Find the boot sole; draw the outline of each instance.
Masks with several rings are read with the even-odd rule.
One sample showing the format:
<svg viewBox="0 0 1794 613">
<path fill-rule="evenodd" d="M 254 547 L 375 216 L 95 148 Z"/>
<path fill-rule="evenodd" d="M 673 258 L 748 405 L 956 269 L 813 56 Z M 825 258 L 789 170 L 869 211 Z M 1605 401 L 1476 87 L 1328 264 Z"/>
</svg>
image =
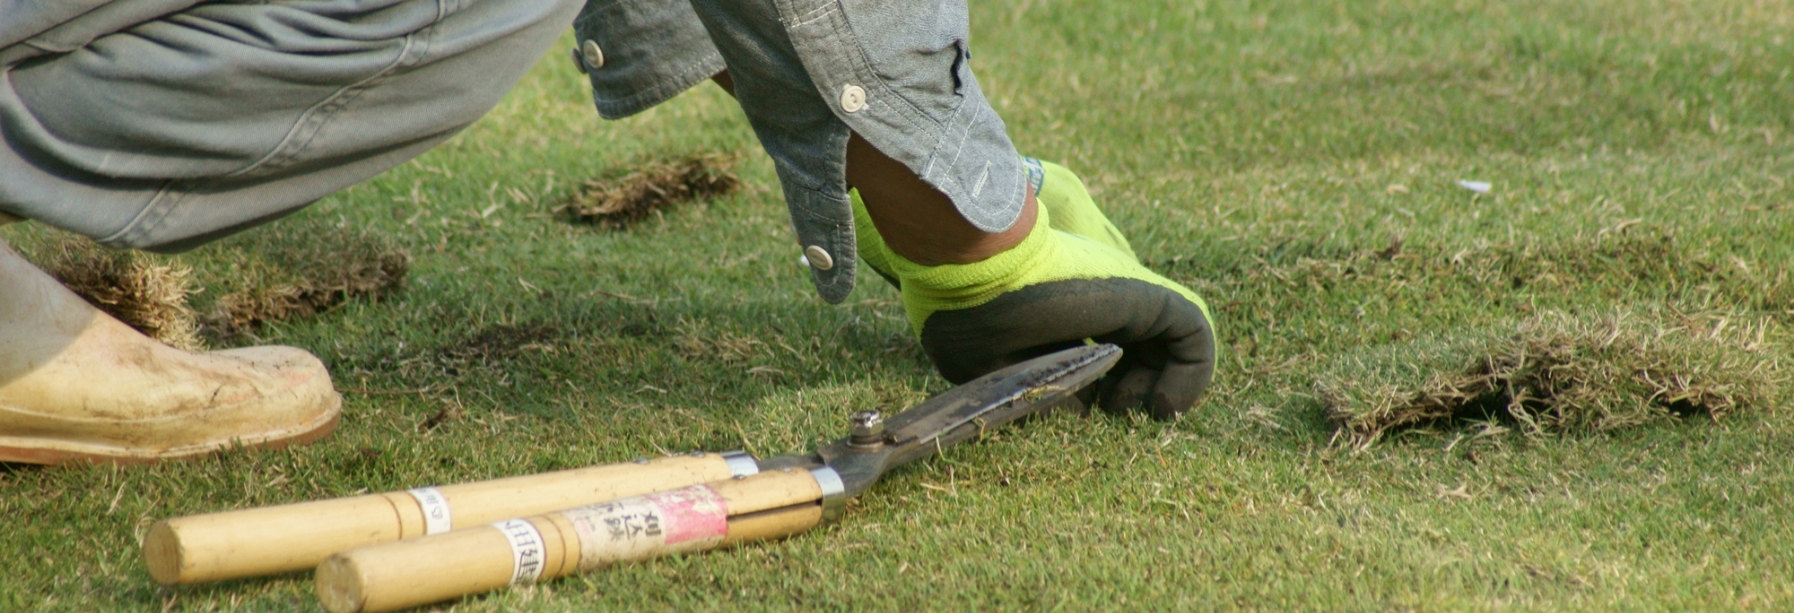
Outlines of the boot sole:
<svg viewBox="0 0 1794 613">
<path fill-rule="evenodd" d="M 332 434 L 341 421 L 341 397 L 333 398 L 332 406 L 317 420 L 293 430 L 186 445 L 167 449 L 153 450 L 89 443 L 61 441 L 49 439 L 27 439 L 0 436 L 0 462 L 54 465 L 77 462 L 128 464 L 145 464 L 174 459 L 188 458 L 228 449 L 277 449 L 315 442 Z"/>
</svg>

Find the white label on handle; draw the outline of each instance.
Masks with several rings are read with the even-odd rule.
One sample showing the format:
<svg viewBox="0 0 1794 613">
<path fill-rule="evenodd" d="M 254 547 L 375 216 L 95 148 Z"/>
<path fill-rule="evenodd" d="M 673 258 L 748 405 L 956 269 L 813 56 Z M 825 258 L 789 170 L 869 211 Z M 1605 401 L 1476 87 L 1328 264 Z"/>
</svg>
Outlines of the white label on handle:
<svg viewBox="0 0 1794 613">
<path fill-rule="evenodd" d="M 642 560 L 666 554 L 706 550 L 719 544 L 728 532 L 728 514 L 723 497 L 707 484 L 591 505 L 563 512 L 563 516 L 573 524 L 580 539 L 579 569 L 587 571 L 616 562 Z"/>
<path fill-rule="evenodd" d="M 534 525 L 524 519 L 511 519 L 491 524 L 506 536 L 511 546 L 514 561 L 512 585 L 533 583 L 541 577 L 545 561 L 544 540 Z"/>
<path fill-rule="evenodd" d="M 425 519 L 425 536 L 449 532 L 451 528 L 451 517 L 450 508 L 446 499 L 435 487 L 422 487 L 407 491 L 419 504 Z"/>
</svg>

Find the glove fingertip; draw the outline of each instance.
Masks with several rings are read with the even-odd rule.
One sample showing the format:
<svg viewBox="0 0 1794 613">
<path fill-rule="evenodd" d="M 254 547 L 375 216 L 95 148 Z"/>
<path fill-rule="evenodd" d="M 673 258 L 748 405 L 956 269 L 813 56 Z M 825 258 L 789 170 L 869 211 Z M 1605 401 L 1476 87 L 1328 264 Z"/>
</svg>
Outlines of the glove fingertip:
<svg viewBox="0 0 1794 613">
<path fill-rule="evenodd" d="M 1153 418 L 1162 421 L 1175 421 L 1199 403 L 1212 379 L 1213 373 L 1212 362 L 1175 364 L 1168 366 L 1155 383 L 1148 404 L 1148 408 Z"/>
<path fill-rule="evenodd" d="M 1140 407 L 1147 399 L 1150 393 L 1154 390 L 1159 379 L 1160 372 L 1144 367 L 1134 367 L 1123 373 L 1106 392 L 1102 401 L 1102 409 L 1114 413 L 1122 413 Z"/>
<path fill-rule="evenodd" d="M 1159 421 L 1176 421 L 1191 407 L 1182 405 L 1182 403 L 1161 392 L 1155 392 L 1149 403 L 1149 410 L 1153 419 Z"/>
</svg>

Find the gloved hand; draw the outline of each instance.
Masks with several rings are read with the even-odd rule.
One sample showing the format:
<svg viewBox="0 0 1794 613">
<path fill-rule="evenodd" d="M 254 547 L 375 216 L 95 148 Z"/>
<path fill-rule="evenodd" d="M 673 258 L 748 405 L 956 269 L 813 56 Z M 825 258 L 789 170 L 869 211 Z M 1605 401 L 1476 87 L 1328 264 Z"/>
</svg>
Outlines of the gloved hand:
<svg viewBox="0 0 1794 613">
<path fill-rule="evenodd" d="M 941 376 L 957 384 L 1005 366 L 1091 340 L 1119 344 L 1125 355 L 1099 387 L 1099 405 L 1118 412 L 1144 404 L 1155 419 L 1172 420 L 1195 405 L 1212 379 L 1216 358 L 1215 338 L 1207 305 L 1193 292 L 1144 268 L 1122 236 L 1095 205 L 1079 179 L 1063 167 L 1043 162 L 1044 178 L 1037 189 L 1038 215 L 1033 229 L 1019 245 L 978 263 L 922 266 L 899 256 L 886 246 L 856 193 L 853 198 L 859 256 L 878 272 L 897 284 L 912 327 Z"/>
</svg>

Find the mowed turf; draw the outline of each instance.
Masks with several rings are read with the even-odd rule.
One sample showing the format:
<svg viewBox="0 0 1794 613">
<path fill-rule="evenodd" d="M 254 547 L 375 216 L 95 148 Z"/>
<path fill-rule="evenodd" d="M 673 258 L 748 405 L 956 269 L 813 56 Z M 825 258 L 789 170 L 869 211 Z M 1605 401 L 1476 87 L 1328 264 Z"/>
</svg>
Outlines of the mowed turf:
<svg viewBox="0 0 1794 613">
<path fill-rule="evenodd" d="M 1786 609 L 1794 606 L 1794 425 L 1785 378 L 1794 310 L 1794 28 L 1794 2 L 1012 1 L 974 3 L 974 68 L 1021 150 L 1079 171 L 1148 264 L 1209 298 L 1227 351 L 1208 400 L 1175 425 L 1119 416 L 1057 417 L 996 433 L 890 475 L 851 506 L 843 523 L 783 541 L 644 563 L 444 605 L 460 611 L 706 610 L 1589 610 Z M 894 292 L 868 270 L 845 306 L 825 306 L 810 290 L 770 164 L 734 103 L 710 84 L 626 122 L 600 122 L 561 45 L 491 115 L 445 147 L 260 232 L 324 225 L 377 233 L 411 253 L 405 289 L 268 324 L 228 342 L 297 344 L 322 356 L 349 395 L 339 434 L 316 446 L 142 467 L 0 468 L 1 610 L 302 610 L 316 607 L 306 574 L 180 589 L 157 587 L 139 562 L 138 540 L 151 522 L 168 516 L 526 473 L 695 449 L 796 453 L 839 435 L 852 410 L 900 408 L 944 389 L 911 339 Z M 1495 409 L 1383 430 L 1372 442 L 1342 430 L 1320 389 L 1352 391 L 1352 364 L 1401 364 L 1403 348 L 1469 347 L 1527 329 L 1523 321 L 1633 321 L 1684 346 L 1722 339 L 1724 362 L 1761 368 L 1751 403 L 1714 412 L 1677 411 L 1617 428 L 1534 429 Z M 622 231 L 571 222 L 555 212 L 592 180 L 694 155 L 739 156 L 740 191 L 663 210 Z M 235 259 L 262 240 L 239 239 L 176 258 L 194 270 L 196 309 L 219 299 Z M 1491 182 L 1488 194 L 1458 187 L 1458 180 Z M 1402 381 L 1364 380 L 1361 396 Z"/>
</svg>

